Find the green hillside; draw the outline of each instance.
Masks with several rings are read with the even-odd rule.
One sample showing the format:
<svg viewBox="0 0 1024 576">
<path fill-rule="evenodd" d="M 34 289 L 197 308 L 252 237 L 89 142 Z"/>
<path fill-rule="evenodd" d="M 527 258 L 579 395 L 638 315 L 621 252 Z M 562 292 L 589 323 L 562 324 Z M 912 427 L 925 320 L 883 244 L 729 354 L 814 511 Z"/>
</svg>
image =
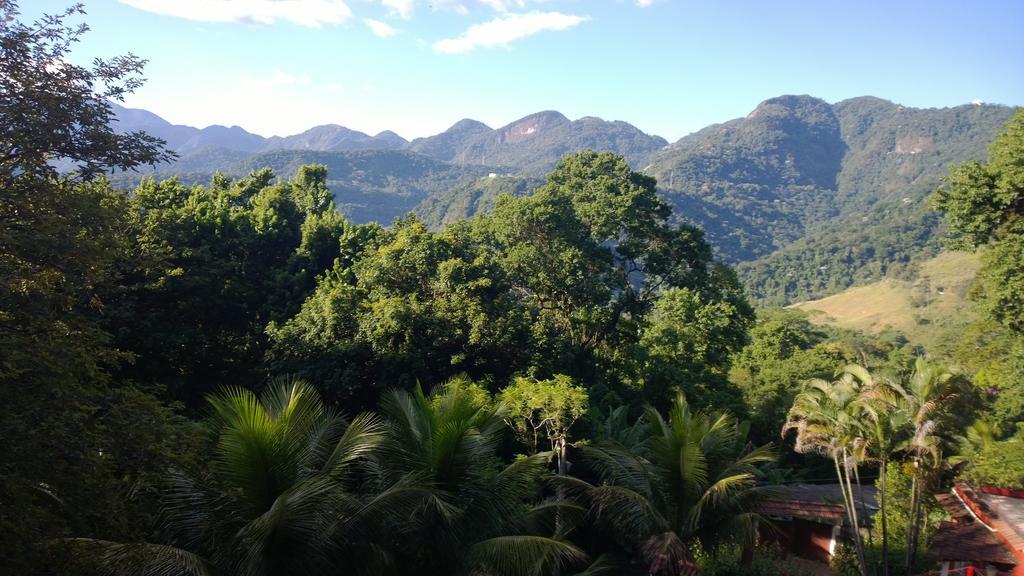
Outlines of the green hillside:
<svg viewBox="0 0 1024 576">
<path fill-rule="evenodd" d="M 782 305 L 821 297 L 889 276 L 891 270 L 939 253 L 942 217 L 923 202 L 952 164 L 986 157 L 986 147 L 1013 111 L 1008 106 L 970 105 L 941 109 L 912 109 L 873 97 L 859 97 L 834 104 L 809 96 L 782 96 L 764 101 L 747 116 L 707 127 L 667 147 L 666 142 L 623 122 L 588 117 L 572 121 L 556 111 L 537 112 L 495 130 L 474 120 L 461 120 L 443 133 L 409 142 L 406 150 L 319 151 L 312 149 L 252 153 L 222 148 L 206 148 L 156 169 L 114 175 L 116 185 L 132 188 L 142 175 L 177 176 L 184 184 L 206 183 L 216 170 L 236 177 L 268 165 L 278 176 L 292 174 L 302 163 L 326 164 L 336 203 L 352 222 L 388 222 L 413 210 L 433 228 L 488 210 L 499 193 L 526 194 L 567 153 L 590 148 L 613 151 L 658 180 L 659 192 L 673 207 L 676 219 L 701 226 L 720 259 L 734 265 L 751 298 L 759 305 Z M 352 135 L 341 127 L 320 127 L 304 134 L 338 136 Z M 156 116 L 125 110 L 147 126 L 161 120 Z M 496 180 L 479 180 L 491 173 L 502 174 Z"/>
<path fill-rule="evenodd" d="M 499 195 L 507 193 L 517 197 L 529 194 L 544 182 L 540 178 L 525 178 L 503 175 L 489 175 L 484 177 L 465 181 L 438 195 L 431 195 L 418 205 L 414 211 L 429 228 L 440 229 L 448 224 L 469 218 L 478 213 L 490 212 L 493 208 L 496 199 Z"/>
<path fill-rule="evenodd" d="M 427 198 L 443 194 L 467 179 L 473 180 L 489 173 L 493 169 L 483 166 L 457 165 L 439 161 L 417 153 L 391 150 L 371 150 L 335 152 L 318 151 L 281 150 L 238 158 L 230 152 L 218 157 L 227 160 L 216 170 L 212 164 L 195 164 L 190 160 L 188 166 L 192 169 L 181 173 L 174 172 L 178 165 L 147 171 L 122 173 L 113 177 L 115 184 L 124 187 L 134 187 L 141 177 L 148 175 L 160 179 L 174 176 L 187 185 L 208 183 L 213 173 L 218 170 L 231 177 L 241 177 L 263 168 L 270 168 L 279 179 L 292 177 L 303 164 L 324 164 L 328 171 L 328 186 L 334 197 L 335 203 L 351 222 L 360 223 L 374 221 L 387 224 L 411 211 Z"/>
<path fill-rule="evenodd" d="M 785 96 L 765 101 L 746 117 L 710 127 L 684 138 L 657 156 L 645 171 L 657 177 L 664 194 L 684 217 L 704 228 L 724 259 L 740 264 L 738 270 L 751 295 L 761 304 L 780 305 L 830 294 L 850 286 L 883 278 L 893 266 L 937 254 L 940 219 L 922 200 L 937 187 L 950 164 L 984 158 L 988 144 L 1013 111 L 1009 107 L 987 105 L 969 105 L 945 109 L 913 109 L 872 97 L 855 98 L 832 105 L 810 96 Z"/>
<path fill-rule="evenodd" d="M 796 304 L 791 307 L 809 312 L 811 321 L 872 333 L 895 330 L 906 336 L 911 343 L 933 350 L 941 348 L 950 336 L 956 334 L 977 317 L 966 297 L 980 264 L 978 254 L 963 252 L 944 252 L 906 270 L 901 279 L 889 277 L 866 285 L 854 287 L 825 298 Z"/>
</svg>

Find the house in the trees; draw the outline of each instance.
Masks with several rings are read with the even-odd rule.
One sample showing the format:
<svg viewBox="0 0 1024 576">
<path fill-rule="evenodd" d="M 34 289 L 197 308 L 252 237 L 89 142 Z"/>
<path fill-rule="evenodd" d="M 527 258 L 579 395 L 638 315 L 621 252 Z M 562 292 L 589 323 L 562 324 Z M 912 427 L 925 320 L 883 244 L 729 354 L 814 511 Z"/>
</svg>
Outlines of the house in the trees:
<svg viewBox="0 0 1024 576">
<path fill-rule="evenodd" d="M 772 498 L 761 504 L 761 514 L 770 520 L 770 524 L 761 526 L 759 533 L 762 541 L 776 543 L 783 552 L 819 562 L 827 562 L 839 543 L 849 537 L 851 528 L 845 507 L 840 484 L 795 484 L 779 487 Z M 863 529 L 877 510 L 875 487 L 866 485 L 860 488 L 854 487 L 854 498 L 858 508 L 861 525 Z"/>
<path fill-rule="evenodd" d="M 963 483 L 957 483 L 949 494 L 938 494 L 937 499 L 950 516 L 949 520 L 942 522 L 930 541 L 926 557 L 940 565 L 940 574 L 952 576 L 976 574 L 980 576 L 1024 576 L 1024 492 L 1004 490 L 986 487 L 973 488 Z"/>
</svg>

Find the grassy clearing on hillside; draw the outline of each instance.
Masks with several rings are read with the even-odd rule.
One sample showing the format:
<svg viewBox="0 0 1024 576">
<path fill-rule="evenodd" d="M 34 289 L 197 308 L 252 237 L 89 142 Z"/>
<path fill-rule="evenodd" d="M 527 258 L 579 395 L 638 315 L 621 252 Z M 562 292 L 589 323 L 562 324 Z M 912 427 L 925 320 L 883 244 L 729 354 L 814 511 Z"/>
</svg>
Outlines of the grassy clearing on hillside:
<svg viewBox="0 0 1024 576">
<path fill-rule="evenodd" d="M 980 263 L 977 254 L 958 252 L 945 252 L 921 264 L 913 280 L 901 280 L 889 278 L 870 284 L 853 288 L 826 298 L 796 304 L 791 307 L 809 312 L 811 321 L 872 333 L 890 329 L 903 333 L 912 343 L 933 351 L 947 341 L 948 337 L 975 318 L 967 295 Z"/>
</svg>

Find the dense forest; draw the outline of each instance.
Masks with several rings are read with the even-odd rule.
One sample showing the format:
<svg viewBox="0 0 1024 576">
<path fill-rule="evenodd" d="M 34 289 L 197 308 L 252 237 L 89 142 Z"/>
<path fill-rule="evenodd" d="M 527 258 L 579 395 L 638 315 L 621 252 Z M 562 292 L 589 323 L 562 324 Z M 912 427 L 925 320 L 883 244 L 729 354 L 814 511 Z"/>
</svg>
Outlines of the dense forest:
<svg viewBox="0 0 1024 576">
<path fill-rule="evenodd" d="M 413 210 L 431 229 L 490 210 L 497 192 L 529 194 L 566 154 L 590 149 L 612 151 L 624 157 L 634 169 L 657 178 L 659 195 L 674 209 L 673 219 L 703 228 L 718 258 L 735 266 L 755 304 L 780 305 L 816 298 L 893 275 L 936 254 L 942 247 L 943 219 L 924 202 L 951 165 L 985 158 L 987 147 L 1014 111 L 1006 106 L 975 104 L 943 109 L 911 109 L 874 97 L 859 97 L 833 104 L 808 96 L 783 96 L 764 101 L 746 117 L 705 128 L 670 145 L 627 124 L 587 118 L 572 122 L 556 112 L 535 113 L 497 129 L 469 120 L 460 121 L 445 132 L 404 144 L 382 134 L 374 137 L 333 125 L 319 126 L 292 137 L 263 139 L 239 128 L 175 126 L 142 110 L 115 108 L 116 130 L 142 129 L 167 139 L 169 147 L 181 155 L 174 163 L 113 175 L 115 185 L 133 188 L 143 176 L 176 177 L 186 184 L 207 183 L 216 171 L 238 178 L 266 166 L 280 176 L 291 174 L 302 164 L 328 165 L 328 185 L 339 207 L 353 223 L 387 223 Z M 501 180 L 481 182 L 492 174 Z"/>
<path fill-rule="evenodd" d="M 696 198 L 681 168 L 639 171 L 619 154 L 589 150 L 564 156 L 540 181 L 490 176 L 486 166 L 442 165 L 406 150 L 353 151 L 341 166 L 281 150 L 247 158 L 243 176 L 147 178 L 124 188 L 126 172 L 175 159 L 165 141 L 141 131 L 116 130 L 114 104 L 141 85 L 144 62 L 130 54 L 79 67 L 66 58 L 87 30 L 80 5 L 36 22 L 21 22 L 13 1 L 0 0 L 0 388 L 0 571 L 6 574 L 281 575 L 297 574 L 650 575 L 801 573 L 759 535 L 771 523 L 760 507 L 788 483 L 826 481 L 841 485 L 852 538 L 833 561 L 837 574 L 912 574 L 932 568 L 923 552 L 942 515 L 930 497 L 956 478 L 1024 489 L 1024 111 L 1007 118 L 1006 109 L 963 111 L 1008 120 L 983 161 L 962 162 L 930 186 L 919 213 L 929 235 L 944 220 L 949 249 L 981 251 L 982 264 L 971 295 L 979 318 L 943 353 L 912 346 L 898 333 L 874 335 L 816 325 L 796 309 L 755 308 L 736 271 L 715 250 L 686 201 L 665 200 L 659 185 Z M 369 167 L 388 155 L 414 159 L 384 180 L 409 213 L 424 196 L 408 182 L 433 181 L 451 191 L 420 212 L 380 225 L 348 214 L 362 178 L 382 177 Z M 870 184 L 834 181 L 843 150 L 824 145 L 778 184 L 798 198 Z M 833 108 L 799 100 L 768 105 L 764 118 L 800 109 L 802 122 L 830 138 L 855 128 L 853 118 L 874 102 L 846 103 L 837 123 Z M 870 520 L 852 502 L 861 484 L 877 485 L 881 508 Z M 728 164 L 733 149 L 699 147 L 701 161 Z M 329 186 L 335 168 L 355 183 L 348 193 Z M 875 241 L 901 251 L 897 238 L 879 231 Z M 858 527 L 870 523 L 879 534 L 865 539 Z M 863 265 L 896 262 L 873 253 Z M 726 204 L 742 192 L 721 188 Z M 753 233 L 777 233 L 752 221 Z M 781 169 L 742 164 L 750 172 Z"/>
</svg>

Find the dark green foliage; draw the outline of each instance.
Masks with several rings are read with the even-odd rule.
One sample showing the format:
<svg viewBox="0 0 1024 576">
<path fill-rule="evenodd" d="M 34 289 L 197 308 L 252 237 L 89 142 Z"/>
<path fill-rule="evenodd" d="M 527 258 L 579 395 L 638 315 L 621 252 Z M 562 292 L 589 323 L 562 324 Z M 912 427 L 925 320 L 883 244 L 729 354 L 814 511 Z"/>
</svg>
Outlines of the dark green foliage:
<svg viewBox="0 0 1024 576">
<path fill-rule="evenodd" d="M 377 392 L 390 387 L 411 388 L 417 379 L 430 386 L 462 373 L 504 381 L 515 371 L 525 369 L 530 336 L 528 317 L 512 293 L 502 271 L 484 251 L 464 236 L 455 233 L 433 234 L 414 218 L 398 221 L 393 229 L 359 247 L 363 250 L 346 264 L 344 255 L 320 281 L 317 289 L 294 318 L 268 329 L 274 343 L 270 364 L 275 371 L 291 371 L 316 379 L 329 390 L 330 397 L 371 401 Z"/>
<path fill-rule="evenodd" d="M 372 575 L 386 559 L 373 543 L 395 521 L 404 518 L 423 496 L 423 488 L 375 483 L 371 459 L 385 438 L 382 421 L 371 415 L 361 415 L 348 422 L 323 406 L 313 389 L 299 381 L 275 381 L 259 399 L 246 389 L 229 389 L 209 399 L 213 414 L 211 423 L 216 439 L 209 474 L 191 476 L 173 473 L 162 501 L 164 541 L 158 544 L 82 540 L 75 543 L 80 551 L 115 574 L 272 574 L 293 575 L 317 573 L 342 564 Z"/>
<path fill-rule="evenodd" d="M 121 264 L 132 250 L 125 234 L 127 201 L 97 175 L 112 167 L 127 168 L 166 157 L 158 141 L 140 134 L 117 136 L 109 130 L 110 98 L 117 98 L 137 87 L 141 62 L 130 56 L 99 62 L 89 70 L 65 61 L 69 46 L 87 30 L 69 21 L 82 12 L 80 5 L 27 26 L 17 21 L 15 3 L 3 0 L 0 4 L 0 50 L 3 55 L 0 92 L 0 188 L 0 388 L 4 396 L 0 422 L 0 572 L 14 574 L 77 571 L 60 549 L 46 548 L 54 539 L 74 535 L 125 538 L 140 537 L 154 522 L 154 495 L 166 465 L 190 453 L 190 427 L 148 393 L 153 390 L 111 378 L 111 372 L 129 357 L 115 347 L 103 325 Z M 80 168 L 73 177 L 59 178 L 48 161 L 63 155 Z"/>
<path fill-rule="evenodd" d="M 489 176 L 484 178 L 466 181 L 439 195 L 431 195 L 418 205 L 414 211 L 429 228 L 437 230 L 447 225 L 470 218 L 476 215 L 491 212 L 498 197 L 504 194 L 518 197 L 530 194 L 544 182 L 538 179 L 507 176 Z"/>
<path fill-rule="evenodd" d="M 945 212 L 954 246 L 962 248 L 987 247 L 978 276 L 976 300 L 980 303 L 982 313 L 1019 333 L 1024 333 L 1024 220 L 1024 111 L 1020 111 L 1010 121 L 990 148 L 989 161 L 985 164 L 970 162 L 952 169 L 944 186 L 935 193 L 934 202 L 936 208 Z"/>
<path fill-rule="evenodd" d="M 814 327 L 803 314 L 788 311 L 775 313 L 769 311 L 750 332 L 750 342 L 735 359 L 730 379 L 740 390 L 749 409 L 753 436 L 762 441 L 777 437 L 779 428 L 796 395 L 811 378 L 830 378 L 837 367 L 845 361 L 840 347 L 827 341 L 827 335 Z"/>
<path fill-rule="evenodd" d="M 173 474 L 163 495 L 161 543 L 115 543 L 107 540 L 75 539 L 70 543 L 78 553 L 112 574 L 183 574 L 208 575 L 389 574 L 440 575 L 484 573 L 525 576 L 586 560 L 585 554 L 552 530 L 556 512 L 568 520 L 572 506 L 538 502 L 545 454 L 503 463 L 495 452 L 504 429 L 500 406 L 492 404 L 488 394 L 472 382 L 458 379 L 439 389 L 433 396 L 394 390 L 381 404 L 386 418 L 364 413 L 348 421 L 323 405 L 314 389 L 296 380 L 274 381 L 260 398 L 243 389 L 229 389 L 209 399 L 213 414 L 210 423 L 217 440 L 207 474 Z"/>
<path fill-rule="evenodd" d="M 485 166 L 462 166 L 444 163 L 416 153 L 390 150 L 323 151 L 280 150 L 256 154 L 245 154 L 239 162 L 234 154 L 228 154 L 223 162 L 215 163 L 204 160 L 198 164 L 187 158 L 181 163 L 162 166 L 152 170 L 142 171 L 142 175 L 162 179 L 177 176 L 180 181 L 188 185 L 208 182 L 212 172 L 219 171 L 236 179 L 268 167 L 275 174 L 295 174 L 304 165 L 321 165 L 327 169 L 325 183 L 337 207 L 354 223 L 374 222 L 388 223 L 412 210 L 428 197 L 441 194 L 467 179 L 484 176 L 494 170 Z M 140 180 L 139 173 L 119 173 L 114 178 L 115 184 L 133 188 Z"/>
<path fill-rule="evenodd" d="M 992 320 L 975 322 L 959 335 L 953 357 L 969 371 L 978 390 L 987 400 L 983 417 L 985 421 L 1008 433 L 1013 433 L 1017 423 L 1024 422 L 1024 366 L 1024 339 Z"/>
<path fill-rule="evenodd" d="M 634 383 L 650 402 L 660 404 L 670 397 L 670 390 L 681 390 L 698 405 L 741 412 L 747 411 L 740 391 L 727 379 L 733 358 L 747 342 L 747 333 L 752 325 L 752 315 L 731 272 L 723 269 L 723 288 L 732 285 L 731 293 L 713 301 L 702 299 L 698 292 L 687 288 L 667 289 L 655 304 L 642 330 L 638 349 L 635 354 L 639 358 L 635 368 L 641 376 Z"/>
<path fill-rule="evenodd" d="M 973 455 L 965 476 L 970 480 L 977 483 L 1003 488 L 1024 489 L 1024 462 L 1020 456 L 1024 451 L 1024 441 L 1018 433 L 1018 437 L 991 443 L 979 452 Z"/>
<path fill-rule="evenodd" d="M 265 378 L 259 369 L 266 346 L 264 328 L 269 322 L 289 317 L 313 288 L 315 277 L 331 267 L 341 252 L 339 240 L 349 226 L 327 199 L 323 167 L 303 167 L 295 184 L 272 184 L 275 175 L 267 168 L 235 181 L 217 174 L 209 186 L 186 187 L 173 179 L 158 183 L 147 179 L 136 190 L 128 206 L 131 240 L 138 249 L 125 268 L 116 309 L 108 319 L 118 347 L 132 353 L 136 359 L 121 372 L 122 376 L 167 387 L 171 397 L 194 407 L 203 396 L 228 381 L 255 385 Z"/>
<path fill-rule="evenodd" d="M 565 372 L 592 386 L 643 386 L 643 374 L 659 372 L 649 398 L 661 402 L 669 389 L 687 384 L 689 376 L 701 376 L 703 386 L 723 384 L 730 350 L 738 350 L 752 314 L 731 271 L 715 265 L 698 229 L 667 224 L 669 209 L 656 197 L 652 180 L 634 172 L 619 156 L 589 152 L 567 158 L 532 197 L 501 196 L 493 213 L 433 234 L 415 219 L 404 219 L 350 256 L 343 254 L 296 317 L 271 325 L 271 370 L 295 372 L 321 383 L 331 396 L 367 404 L 385 387 L 410 388 L 417 379 L 429 387 L 462 372 L 500 386 L 518 372 L 531 371 L 543 377 Z M 703 349 L 714 368 L 705 369 L 703 359 L 688 357 L 685 349 L 661 353 L 649 366 L 622 352 L 641 344 L 643 320 L 665 289 L 685 289 L 686 314 L 704 316 L 704 327 L 690 332 L 690 347 Z"/>
<path fill-rule="evenodd" d="M 594 483 L 575 478 L 559 478 L 559 485 L 587 508 L 587 522 L 596 533 L 604 533 L 609 540 L 611 552 L 633 558 L 645 567 L 645 573 L 657 575 L 685 574 L 687 568 L 695 565 L 696 550 L 717 551 L 720 546 L 736 544 L 748 546 L 753 544 L 757 504 L 767 493 L 756 485 L 760 469 L 776 458 L 770 446 L 752 447 L 746 440 L 747 427 L 726 413 L 693 412 L 681 393 L 670 405 L 667 419 L 651 407 L 644 414 L 644 432 L 638 444 L 626 446 L 613 441 L 606 441 L 582 449 L 583 465 L 593 473 Z"/>
<path fill-rule="evenodd" d="M 956 354 L 957 358 L 976 373 L 975 380 L 992 402 L 984 419 L 1011 432 L 1014 425 L 1024 419 L 1024 289 L 1024 152 L 1024 111 L 1018 111 L 991 146 L 988 163 L 968 162 L 951 169 L 944 185 L 935 192 L 933 202 L 938 209 L 945 211 L 950 233 L 950 242 L 955 248 L 982 249 L 982 266 L 978 273 L 971 296 L 975 301 L 982 318 L 962 336 Z"/>
</svg>

